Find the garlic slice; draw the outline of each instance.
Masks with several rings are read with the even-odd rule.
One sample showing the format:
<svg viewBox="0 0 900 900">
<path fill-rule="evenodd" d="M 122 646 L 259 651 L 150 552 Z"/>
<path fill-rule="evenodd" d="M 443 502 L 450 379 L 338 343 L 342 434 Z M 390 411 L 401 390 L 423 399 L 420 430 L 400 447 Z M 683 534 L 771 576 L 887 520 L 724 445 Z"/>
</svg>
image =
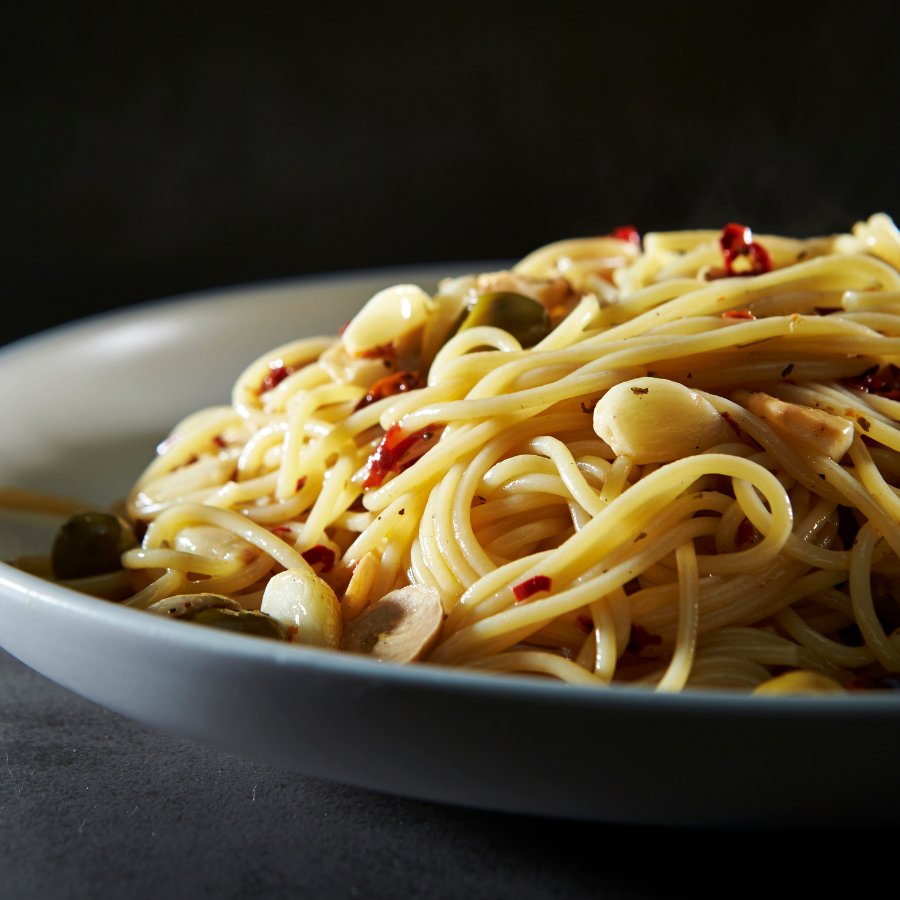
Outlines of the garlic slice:
<svg viewBox="0 0 900 900">
<path fill-rule="evenodd" d="M 751 412 L 763 419 L 790 444 L 812 453 L 827 456 L 838 462 L 849 450 L 854 437 L 854 426 L 850 420 L 818 409 L 780 400 L 763 392 L 739 391 L 734 396 L 735 401 L 746 407 Z"/>
<path fill-rule="evenodd" d="M 351 652 L 367 654 L 382 660 L 397 662 L 410 662 L 425 656 L 434 645 L 443 621 L 443 610 L 438 592 L 434 588 L 421 585 L 410 585 L 390 592 L 368 608 L 347 626 L 344 638 L 344 649 Z"/>
<path fill-rule="evenodd" d="M 633 379 L 614 386 L 598 401 L 594 411 L 594 431 L 619 455 L 626 455 L 637 464 L 663 463 L 702 452 L 733 437 L 733 433 L 721 416 L 707 400 L 698 393 L 677 382 L 648 376 Z"/>
<path fill-rule="evenodd" d="M 425 324 L 431 312 L 433 303 L 429 295 L 416 285 L 400 284 L 380 291 L 372 296 L 347 326 L 340 339 L 344 347 L 353 357 L 372 349 L 393 342 Z"/>
<path fill-rule="evenodd" d="M 270 578 L 263 594 L 260 609 L 286 626 L 293 642 L 332 648 L 340 647 L 342 624 L 339 602 L 334 592 L 327 583 L 310 570 L 288 569 Z"/>
</svg>

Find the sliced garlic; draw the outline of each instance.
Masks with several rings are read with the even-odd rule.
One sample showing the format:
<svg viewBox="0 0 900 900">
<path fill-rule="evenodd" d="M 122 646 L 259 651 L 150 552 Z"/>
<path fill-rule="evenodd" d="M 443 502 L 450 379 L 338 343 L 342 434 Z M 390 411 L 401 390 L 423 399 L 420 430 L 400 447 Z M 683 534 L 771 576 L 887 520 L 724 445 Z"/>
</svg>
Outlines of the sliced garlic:
<svg viewBox="0 0 900 900">
<path fill-rule="evenodd" d="M 849 450 L 853 440 L 854 428 L 850 420 L 817 409 L 783 401 L 762 392 L 739 391 L 734 396 L 735 401 L 746 407 L 751 412 L 763 419 L 790 444 L 815 454 L 827 456 L 836 461 L 840 460 Z"/>
<path fill-rule="evenodd" d="M 273 617 L 287 627 L 292 641 L 321 647 L 338 648 L 341 641 L 342 623 L 339 602 L 334 592 L 328 584 L 311 571 L 300 569 L 287 569 L 271 578 L 264 591 L 260 607 L 261 611 Z"/>
<path fill-rule="evenodd" d="M 626 381 L 611 388 L 598 402 L 594 411 L 594 429 L 597 435 L 607 442 L 616 454 L 628 456 L 637 464 L 663 463 L 702 452 L 733 437 L 733 433 L 721 416 L 705 398 L 678 382 L 647 376 Z"/>
<path fill-rule="evenodd" d="M 373 550 L 369 550 L 362 557 L 355 566 L 347 587 L 341 600 L 342 616 L 344 622 L 349 623 L 363 611 L 368 603 L 371 589 L 380 564 L 380 556 Z"/>
<path fill-rule="evenodd" d="M 354 356 L 362 354 L 366 351 L 392 342 L 425 324 L 432 310 L 432 300 L 420 287 L 409 284 L 401 284 L 383 290 L 373 295 L 346 327 L 341 337 L 341 341 L 347 352 Z"/>
<path fill-rule="evenodd" d="M 379 659 L 395 662 L 410 662 L 425 656 L 434 645 L 444 618 L 443 609 L 438 592 L 433 588 L 421 585 L 411 585 L 390 592 L 368 608 L 347 626 L 344 638 L 344 650 L 370 655 Z"/>
</svg>

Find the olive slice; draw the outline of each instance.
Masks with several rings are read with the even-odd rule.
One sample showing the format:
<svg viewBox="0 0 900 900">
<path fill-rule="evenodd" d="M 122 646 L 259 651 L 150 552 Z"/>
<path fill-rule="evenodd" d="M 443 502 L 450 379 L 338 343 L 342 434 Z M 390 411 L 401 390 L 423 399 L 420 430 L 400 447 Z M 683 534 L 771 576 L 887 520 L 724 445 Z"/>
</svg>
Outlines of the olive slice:
<svg viewBox="0 0 900 900">
<path fill-rule="evenodd" d="M 289 640 L 289 630 L 277 620 L 263 612 L 242 609 L 237 601 L 227 596 L 209 593 L 197 593 L 175 595 L 156 602 L 149 607 L 147 611 L 185 621 L 239 633 L 248 634 L 285 641 Z"/>
<path fill-rule="evenodd" d="M 62 525 L 55 536 L 51 553 L 51 563 L 54 576 L 59 579 L 82 578 L 114 571 L 121 568 L 121 555 L 138 544 L 134 534 L 128 525 L 116 516 L 105 512 L 89 511 L 76 514 Z"/>
<path fill-rule="evenodd" d="M 188 621 L 207 626 L 240 633 L 247 634 L 284 641 L 288 640 L 287 629 L 278 621 L 265 613 L 247 610 L 235 610 L 220 608 L 208 608 L 185 618 Z"/>
<path fill-rule="evenodd" d="M 479 326 L 492 326 L 505 330 L 518 340 L 524 349 L 535 345 L 550 333 L 551 327 L 549 315 L 546 308 L 538 301 L 526 296 L 511 292 L 490 292 L 479 295 L 469 303 L 468 311 L 458 329 L 460 331 Z"/>
</svg>

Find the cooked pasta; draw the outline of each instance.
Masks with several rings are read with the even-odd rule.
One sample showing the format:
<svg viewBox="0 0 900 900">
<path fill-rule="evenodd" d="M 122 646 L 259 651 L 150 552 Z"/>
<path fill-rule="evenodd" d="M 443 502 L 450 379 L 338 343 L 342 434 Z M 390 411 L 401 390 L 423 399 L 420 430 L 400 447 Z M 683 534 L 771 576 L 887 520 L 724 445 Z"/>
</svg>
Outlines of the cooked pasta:
<svg viewBox="0 0 900 900">
<path fill-rule="evenodd" d="M 633 229 L 545 246 L 507 270 L 444 280 L 433 295 L 413 285 L 398 285 L 373 296 L 337 337 L 306 338 L 280 346 L 245 368 L 228 404 L 196 413 L 177 426 L 128 496 L 126 514 L 143 538 L 121 556 L 132 589 L 127 605 L 171 613 L 226 597 L 232 610 L 261 610 L 284 625 L 289 639 L 394 658 L 544 676 L 599 688 L 626 682 L 674 692 L 689 687 L 782 691 L 888 686 L 900 666 L 900 234 L 881 213 L 842 235 L 803 240 L 750 233 L 748 228 L 647 234 L 641 240 Z"/>
</svg>

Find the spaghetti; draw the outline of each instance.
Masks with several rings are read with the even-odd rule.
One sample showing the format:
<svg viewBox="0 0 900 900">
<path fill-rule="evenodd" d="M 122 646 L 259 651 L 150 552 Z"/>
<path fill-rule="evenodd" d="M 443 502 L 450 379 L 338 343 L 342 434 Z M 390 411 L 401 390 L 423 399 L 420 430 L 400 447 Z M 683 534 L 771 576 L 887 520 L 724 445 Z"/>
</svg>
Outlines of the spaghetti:
<svg viewBox="0 0 900 900">
<path fill-rule="evenodd" d="M 441 608 L 426 638 L 403 657 L 497 671 L 539 674 L 593 687 L 632 682 L 671 692 L 687 687 L 786 690 L 883 686 L 900 668 L 900 236 L 888 216 L 876 215 L 844 235 L 801 240 L 752 234 L 746 227 L 639 235 L 632 230 L 545 246 L 506 271 L 445 280 L 433 296 L 412 285 L 398 285 L 374 296 L 337 337 L 292 341 L 252 363 L 237 379 L 230 404 L 199 412 L 177 426 L 127 498 L 127 517 L 144 531 L 142 543 L 121 556 L 132 586 L 131 606 L 157 609 L 171 596 L 226 596 L 237 609 L 262 610 L 285 623 L 289 639 L 369 651 L 392 631 L 383 616 L 369 643 L 357 635 L 359 623 L 386 598 L 413 585 Z M 416 614 L 413 600 L 395 618 Z"/>
</svg>

